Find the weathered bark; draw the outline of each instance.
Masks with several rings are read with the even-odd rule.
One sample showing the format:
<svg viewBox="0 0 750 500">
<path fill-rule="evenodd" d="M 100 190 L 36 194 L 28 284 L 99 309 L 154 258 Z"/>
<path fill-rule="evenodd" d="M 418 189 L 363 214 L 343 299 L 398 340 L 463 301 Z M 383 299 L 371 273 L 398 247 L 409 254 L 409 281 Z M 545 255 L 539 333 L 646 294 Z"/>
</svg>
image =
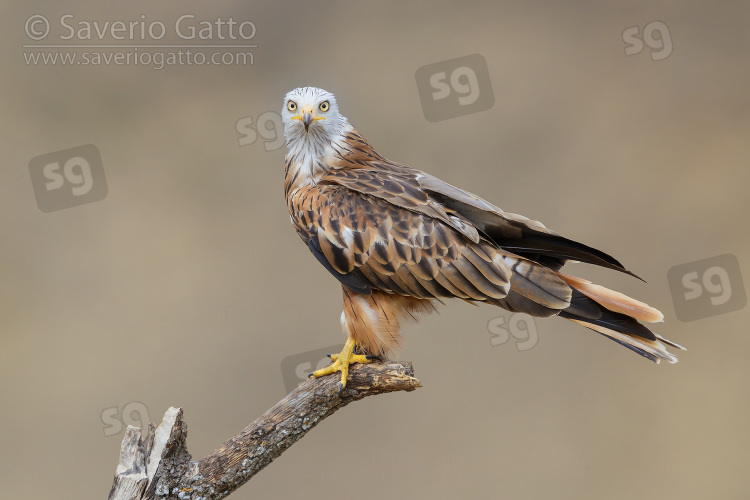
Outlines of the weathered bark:
<svg viewBox="0 0 750 500">
<path fill-rule="evenodd" d="M 223 498 L 246 482 L 321 421 L 343 406 L 368 396 L 398 391 L 412 391 L 422 385 L 414 376 L 411 364 L 406 362 L 375 363 L 351 365 L 346 389 L 338 393 L 339 375 L 333 375 L 309 380 L 293 391 L 258 419 L 201 460 L 193 461 L 186 447 L 187 428 L 181 409 L 169 408 L 157 429 L 150 423 L 148 437 L 144 438 L 140 429 L 129 426 L 123 439 L 119 462 L 110 495 L 109 500 L 171 499 L 213 500 Z"/>
</svg>

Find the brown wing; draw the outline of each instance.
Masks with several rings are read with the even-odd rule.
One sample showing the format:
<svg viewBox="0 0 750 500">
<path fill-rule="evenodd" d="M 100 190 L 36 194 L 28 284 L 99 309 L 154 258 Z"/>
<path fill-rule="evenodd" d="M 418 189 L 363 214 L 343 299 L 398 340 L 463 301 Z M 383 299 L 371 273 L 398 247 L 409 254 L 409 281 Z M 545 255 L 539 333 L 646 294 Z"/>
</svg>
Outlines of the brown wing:
<svg viewBox="0 0 750 500">
<path fill-rule="evenodd" d="M 439 219 L 476 242 L 481 234 L 509 252 L 538 262 L 558 271 L 569 258 L 629 273 L 620 262 L 604 252 L 561 236 L 547 228 L 543 224 L 520 215 L 507 212 L 471 193 L 455 187 L 427 173 L 389 161 L 377 153 L 357 131 L 353 129 L 345 135 L 345 142 L 335 147 L 335 157 L 331 163 L 337 167 L 324 175 L 321 182 L 325 184 L 338 184 L 359 192 L 373 195 L 401 207 Z"/>
<path fill-rule="evenodd" d="M 320 182 L 321 185 L 337 185 L 344 186 L 354 191 L 379 198 L 399 207 L 431 217 L 440 221 L 468 237 L 471 241 L 479 242 L 479 235 L 477 229 L 462 216 L 452 210 L 446 211 L 445 207 L 422 190 L 413 173 L 407 172 L 398 172 L 386 169 L 387 164 L 375 163 L 372 168 L 343 168 L 332 170 L 323 175 Z"/>
<path fill-rule="evenodd" d="M 419 298 L 436 298 L 451 297 L 496 303 L 512 310 L 527 310 L 512 304 L 529 302 L 540 305 L 550 315 L 569 305 L 571 290 L 554 272 L 542 266 L 503 251 L 487 240 L 474 241 L 440 219 L 395 205 L 379 197 L 351 190 L 343 186 L 331 184 L 308 188 L 301 193 L 294 209 L 300 216 L 292 218 L 302 221 L 298 227 L 312 252 L 325 267 L 347 287 L 360 293 L 370 293 L 373 289 Z"/>
</svg>

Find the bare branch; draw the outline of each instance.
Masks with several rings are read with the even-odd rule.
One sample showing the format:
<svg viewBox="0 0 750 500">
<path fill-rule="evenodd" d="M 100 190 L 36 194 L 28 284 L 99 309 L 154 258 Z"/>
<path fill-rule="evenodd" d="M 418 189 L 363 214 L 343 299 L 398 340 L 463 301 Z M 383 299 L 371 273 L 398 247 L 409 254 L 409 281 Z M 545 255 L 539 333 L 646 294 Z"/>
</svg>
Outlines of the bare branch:
<svg viewBox="0 0 750 500">
<path fill-rule="evenodd" d="M 293 391 L 258 419 L 201 460 L 193 461 L 186 447 L 187 428 L 181 409 L 170 408 L 157 429 L 151 424 L 148 438 L 144 439 L 140 429 L 129 426 L 122 443 L 120 458 L 109 499 L 115 500 L 168 499 L 214 500 L 224 498 L 259 472 L 322 420 L 348 404 L 368 396 L 398 391 L 412 391 L 421 386 L 420 381 L 413 377 L 413 367 L 407 361 L 351 365 L 346 389 L 338 393 L 339 376 L 333 375 L 309 380 Z"/>
</svg>

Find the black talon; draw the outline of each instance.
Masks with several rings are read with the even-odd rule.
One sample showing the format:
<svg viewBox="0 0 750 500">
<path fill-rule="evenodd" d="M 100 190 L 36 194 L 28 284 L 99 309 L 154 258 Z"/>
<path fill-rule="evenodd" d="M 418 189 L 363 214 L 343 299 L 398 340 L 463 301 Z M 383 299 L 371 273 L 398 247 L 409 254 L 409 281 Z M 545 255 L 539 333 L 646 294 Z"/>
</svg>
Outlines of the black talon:
<svg viewBox="0 0 750 500">
<path fill-rule="evenodd" d="M 308 378 L 312 377 L 313 376 L 313 372 L 311 372 L 308 374 Z"/>
<path fill-rule="evenodd" d="M 326 356 L 332 359 L 332 354 L 326 354 Z"/>
<path fill-rule="evenodd" d="M 367 355 L 365 356 L 367 360 L 375 360 L 382 361 L 382 360 L 379 356 L 373 355 Z"/>
<path fill-rule="evenodd" d="M 343 385 L 340 381 L 337 385 L 337 392 L 341 392 L 343 389 Z"/>
</svg>

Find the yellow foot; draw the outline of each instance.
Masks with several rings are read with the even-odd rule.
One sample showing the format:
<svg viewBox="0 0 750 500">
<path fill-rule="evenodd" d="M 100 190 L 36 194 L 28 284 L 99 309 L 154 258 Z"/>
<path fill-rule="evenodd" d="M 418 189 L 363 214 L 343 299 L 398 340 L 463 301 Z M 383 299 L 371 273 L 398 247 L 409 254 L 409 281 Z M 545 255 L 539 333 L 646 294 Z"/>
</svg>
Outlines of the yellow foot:
<svg viewBox="0 0 750 500">
<path fill-rule="evenodd" d="M 339 385 L 339 390 L 343 389 L 346 385 L 349 368 L 349 365 L 356 363 L 369 364 L 375 359 L 380 359 L 376 356 L 370 355 L 359 355 L 353 353 L 355 345 L 354 339 L 348 338 L 342 351 L 338 354 L 334 354 L 330 355 L 333 363 L 322 369 L 310 373 L 309 376 L 318 377 L 341 371 L 341 381 Z"/>
</svg>

